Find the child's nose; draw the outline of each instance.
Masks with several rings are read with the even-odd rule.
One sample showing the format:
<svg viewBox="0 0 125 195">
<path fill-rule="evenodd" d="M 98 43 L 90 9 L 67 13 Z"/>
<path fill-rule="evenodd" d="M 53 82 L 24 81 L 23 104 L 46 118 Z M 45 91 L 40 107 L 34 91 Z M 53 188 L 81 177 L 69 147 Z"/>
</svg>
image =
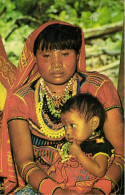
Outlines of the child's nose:
<svg viewBox="0 0 125 195">
<path fill-rule="evenodd" d="M 66 133 L 67 135 L 71 135 L 71 128 L 67 128 Z"/>
</svg>

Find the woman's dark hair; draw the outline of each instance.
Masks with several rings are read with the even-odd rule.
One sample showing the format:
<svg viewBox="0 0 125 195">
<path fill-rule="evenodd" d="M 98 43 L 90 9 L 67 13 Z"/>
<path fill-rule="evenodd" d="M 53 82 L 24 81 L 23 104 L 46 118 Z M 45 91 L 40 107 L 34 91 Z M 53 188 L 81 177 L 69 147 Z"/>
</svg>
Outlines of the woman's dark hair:
<svg viewBox="0 0 125 195">
<path fill-rule="evenodd" d="M 73 49 L 77 52 L 75 53 L 79 53 L 80 47 L 81 49 L 82 40 L 81 29 L 78 27 L 71 26 L 62 24 L 53 24 L 48 26 L 37 36 L 37 37 L 34 43 L 34 47 L 33 51 L 35 56 L 36 56 L 36 53 L 40 46 L 41 44 L 41 48 L 42 52 L 45 48 L 46 50 L 49 49 L 51 50 L 56 49 Z"/>
<path fill-rule="evenodd" d="M 62 113 L 64 113 L 71 110 L 72 109 L 77 111 L 82 115 L 85 117 L 86 122 L 90 120 L 92 117 L 97 116 L 99 118 L 100 122 L 98 128 L 95 130 L 99 130 L 103 127 L 106 117 L 106 113 L 103 106 L 99 100 L 95 97 L 88 93 L 83 93 L 85 94 L 79 94 L 74 96 L 68 100 L 67 101 L 63 106 L 61 112 Z"/>
</svg>

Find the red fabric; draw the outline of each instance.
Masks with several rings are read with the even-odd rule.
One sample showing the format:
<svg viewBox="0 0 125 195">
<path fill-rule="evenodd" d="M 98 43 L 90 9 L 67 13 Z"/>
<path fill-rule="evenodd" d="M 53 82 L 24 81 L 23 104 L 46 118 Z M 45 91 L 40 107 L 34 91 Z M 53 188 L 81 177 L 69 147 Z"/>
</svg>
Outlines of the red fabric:
<svg viewBox="0 0 125 195">
<path fill-rule="evenodd" d="M 96 96 L 103 105 L 105 109 L 105 110 L 109 110 L 111 107 L 111 109 L 115 107 L 121 108 L 121 104 L 116 90 L 112 82 L 109 78 L 104 75 L 100 74 L 97 72 L 84 72 L 85 77 L 86 75 L 86 80 L 83 84 L 81 88 L 81 93 L 86 92 L 90 93 L 94 96 Z"/>
<path fill-rule="evenodd" d="M 7 91 L 11 90 L 16 79 L 15 75 L 16 71 L 16 67 L 10 62 L 8 58 L 2 42 L 1 35 L 0 38 L 0 82 L 3 84 Z"/>
<path fill-rule="evenodd" d="M 48 179 L 45 179 L 41 182 L 39 190 L 39 192 L 46 195 L 50 194 L 54 194 L 52 193 L 54 192 L 56 188 L 60 187 L 60 185 L 51 179 L 50 178 L 46 178 Z M 48 185 L 49 183 L 49 187 Z"/>
<path fill-rule="evenodd" d="M 63 183 L 65 187 L 65 189 L 73 189 L 79 193 L 84 193 L 90 191 L 94 183 L 98 178 L 86 171 L 83 167 L 75 157 L 71 157 L 70 159 L 62 163 L 60 158 L 56 161 L 54 165 L 55 169 L 55 174 L 52 173 L 52 178 L 59 183 Z M 81 177 L 81 182 L 80 180 Z"/>
<path fill-rule="evenodd" d="M 94 187 L 98 189 L 98 188 L 103 190 L 106 195 L 110 194 L 111 190 L 111 187 L 112 185 L 110 180 L 103 179 L 98 181 L 97 181 L 94 186 Z"/>
</svg>

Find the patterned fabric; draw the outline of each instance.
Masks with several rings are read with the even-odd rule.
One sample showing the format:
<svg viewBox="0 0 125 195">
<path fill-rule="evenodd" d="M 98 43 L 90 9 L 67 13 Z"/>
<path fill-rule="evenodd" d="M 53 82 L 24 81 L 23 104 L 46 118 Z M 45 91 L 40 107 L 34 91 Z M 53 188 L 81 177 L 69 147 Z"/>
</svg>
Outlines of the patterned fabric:
<svg viewBox="0 0 125 195">
<path fill-rule="evenodd" d="M 6 52 L 3 45 L 2 40 L 0 35 L 0 111 L 3 111 L 4 109 L 5 101 L 7 94 L 8 91 L 10 91 L 16 79 L 15 75 L 16 71 L 16 67 L 10 62 L 6 54 Z"/>
<path fill-rule="evenodd" d="M 85 169 L 84 168 L 76 158 L 77 157 L 72 156 L 70 159 L 63 162 L 62 163 L 62 159 L 60 158 L 54 163 L 55 170 L 56 171 L 52 172 L 52 178 L 58 182 L 59 183 L 64 183 L 65 188 L 72 189 L 73 189 L 79 192 L 77 193 L 82 193 L 89 192 L 92 187 L 92 186 L 94 183 L 98 178 L 91 174 Z M 90 140 L 88 140 L 82 143 L 81 146 L 82 151 L 91 159 L 94 160 L 95 157 L 100 154 L 108 157 L 109 165 L 109 167 L 114 157 L 113 152 L 113 148 L 109 142 L 103 137 L 97 137 L 97 138 Z"/>
<path fill-rule="evenodd" d="M 35 192 L 31 186 L 30 185 L 26 185 L 25 187 L 20 190 L 16 192 L 15 191 L 15 195 L 40 195 L 40 193 Z"/>
<path fill-rule="evenodd" d="M 0 81 L 6 89 L 8 91 L 12 88 L 14 83 L 16 79 L 15 72 L 16 74 L 16 68 L 9 60 L 6 54 L 2 41 L 1 36 L 0 38 Z"/>
<path fill-rule="evenodd" d="M 18 174 L 12 155 L 10 141 L 7 126 L 7 120 L 13 120 L 17 118 L 23 120 L 27 120 L 31 131 L 31 135 L 33 144 L 34 154 L 35 159 L 40 163 L 45 170 L 47 170 L 49 166 L 55 162 L 58 147 L 64 142 L 64 136 L 57 139 L 51 139 L 41 133 L 36 114 L 35 99 L 35 84 L 40 76 L 38 70 L 34 55 L 33 54 L 33 47 L 34 41 L 39 33 L 47 26 L 54 23 L 62 23 L 68 25 L 70 24 L 62 22 L 55 21 L 53 22 L 49 22 L 44 24 L 34 31 L 28 38 L 25 45 L 19 64 L 16 75 L 16 80 L 12 88 L 12 89 L 8 95 L 7 100 L 5 106 L 5 110 L 3 118 L 2 128 L 0 134 L 0 176 L 4 177 L 5 194 L 13 191 L 13 189 L 21 188 L 25 186 L 25 184 Z M 110 80 L 106 77 L 95 72 L 85 72 L 85 48 L 84 37 L 81 29 L 83 39 L 81 51 L 79 61 L 77 66 L 77 70 L 81 79 L 77 83 L 77 93 L 84 92 L 89 92 L 98 97 L 103 104 L 106 110 L 111 109 L 116 107 L 120 107 L 119 99 L 116 91 L 113 85 Z"/>
</svg>

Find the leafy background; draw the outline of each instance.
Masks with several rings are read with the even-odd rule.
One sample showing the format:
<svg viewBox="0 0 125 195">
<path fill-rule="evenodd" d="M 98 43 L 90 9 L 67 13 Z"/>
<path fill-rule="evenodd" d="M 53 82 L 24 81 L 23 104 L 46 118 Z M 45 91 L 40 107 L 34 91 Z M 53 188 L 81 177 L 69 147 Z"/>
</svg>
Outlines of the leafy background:
<svg viewBox="0 0 125 195">
<path fill-rule="evenodd" d="M 5 48 L 9 58 L 12 63 L 17 66 L 25 41 L 30 33 L 40 25 L 45 22 L 55 20 L 59 20 L 64 21 L 80 26 L 87 36 L 87 30 L 92 31 L 97 29 L 102 28 L 106 25 L 110 26 L 112 24 L 123 23 L 124 11 L 124 4 L 123 0 L 73 0 L 0 0 L 0 31 Z M 108 33 L 100 36 L 85 38 L 86 50 L 86 70 L 96 70 L 110 77 L 116 87 L 117 87 L 119 69 L 121 48 L 122 36 L 122 30 L 121 28 L 112 33 Z"/>
</svg>

